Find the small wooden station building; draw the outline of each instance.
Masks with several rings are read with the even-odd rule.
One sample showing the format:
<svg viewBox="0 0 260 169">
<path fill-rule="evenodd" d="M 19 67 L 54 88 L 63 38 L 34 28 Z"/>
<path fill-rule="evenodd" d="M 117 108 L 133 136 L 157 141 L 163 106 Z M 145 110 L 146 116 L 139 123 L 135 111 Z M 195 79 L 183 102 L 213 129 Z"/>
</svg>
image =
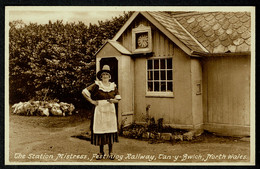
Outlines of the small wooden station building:
<svg viewBox="0 0 260 169">
<path fill-rule="evenodd" d="M 134 122 L 139 123 L 145 122 L 145 118 L 147 113 L 156 120 L 162 118 L 165 125 L 169 125 L 175 128 L 194 130 L 192 129 L 202 129 L 226 135 L 249 135 L 250 127 L 250 74 L 251 52 L 251 18 L 250 13 L 246 12 L 164 12 L 148 11 L 146 12 L 135 12 L 123 26 L 112 40 L 108 40 L 99 50 L 96 54 L 97 72 L 105 64 L 110 65 L 113 75 L 112 80 L 117 83 L 122 99 L 118 106 L 119 121 L 120 123 L 124 120 L 126 124 Z"/>
</svg>

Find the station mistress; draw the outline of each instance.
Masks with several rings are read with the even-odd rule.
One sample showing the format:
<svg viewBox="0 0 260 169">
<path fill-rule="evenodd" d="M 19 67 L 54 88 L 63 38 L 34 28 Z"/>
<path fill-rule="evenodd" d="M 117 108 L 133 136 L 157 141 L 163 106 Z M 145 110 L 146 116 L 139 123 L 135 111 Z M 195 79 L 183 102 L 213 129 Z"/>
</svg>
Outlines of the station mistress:
<svg viewBox="0 0 260 169">
<path fill-rule="evenodd" d="M 118 125 L 115 106 L 114 104 L 119 102 L 121 100 L 121 96 L 119 95 L 118 90 L 114 82 L 110 82 L 111 76 L 110 68 L 108 65 L 104 65 L 102 69 L 96 75 L 98 80 L 95 81 L 95 83 L 89 86 L 82 91 L 83 96 L 92 104 L 96 106 L 95 107 L 91 121 L 91 126 L 90 124 L 91 132 L 91 144 L 95 145 L 100 147 L 100 152 L 97 154 L 96 159 L 99 160 L 103 158 L 105 153 L 104 152 L 104 145 L 108 144 L 109 154 L 108 159 L 114 160 L 115 156 L 113 153 L 113 143 L 118 141 Z"/>
</svg>

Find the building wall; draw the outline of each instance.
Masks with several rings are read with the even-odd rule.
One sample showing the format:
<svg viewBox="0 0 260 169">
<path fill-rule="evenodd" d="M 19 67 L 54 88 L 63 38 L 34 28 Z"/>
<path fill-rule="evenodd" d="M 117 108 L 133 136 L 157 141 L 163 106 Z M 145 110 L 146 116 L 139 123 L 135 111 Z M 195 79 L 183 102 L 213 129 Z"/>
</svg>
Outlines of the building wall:
<svg viewBox="0 0 260 169">
<path fill-rule="evenodd" d="M 96 56 L 96 72 L 100 71 L 99 70 L 100 64 L 100 60 L 103 58 L 108 58 L 115 57 L 118 61 L 118 89 L 122 99 L 121 100 L 118 104 L 118 121 L 120 125 L 123 120 L 126 121 L 123 123 L 127 124 L 131 123 L 133 121 L 134 103 L 134 62 L 131 56 L 123 55 L 114 48 L 111 44 L 107 43 L 99 52 Z"/>
<path fill-rule="evenodd" d="M 191 86 L 190 69 L 191 67 L 190 62 L 190 58 L 180 49 L 177 46 L 174 50 L 173 63 L 173 83 L 174 97 L 166 98 L 168 97 L 158 97 L 146 96 L 146 61 L 147 59 L 143 57 L 135 59 L 135 99 L 134 103 L 135 111 L 135 120 L 138 122 L 144 122 L 146 115 L 146 109 L 147 105 L 151 106 L 149 110 L 150 116 L 155 118 L 156 120 L 160 118 L 164 118 L 164 124 L 169 124 L 174 127 L 181 128 L 185 128 L 189 129 L 193 127 L 192 125 L 193 121 L 191 111 Z"/>
<path fill-rule="evenodd" d="M 175 45 L 164 35 L 153 25 L 142 16 L 141 15 L 137 17 L 133 22 L 125 31 L 121 36 L 118 41 L 122 43 L 122 45 L 130 51 L 132 50 L 132 29 L 137 27 L 141 24 L 145 25 L 146 26 L 151 26 L 152 32 L 152 40 L 154 56 L 161 57 L 168 57 L 173 56 L 174 52 L 173 49 L 174 49 L 173 45 Z"/>
<path fill-rule="evenodd" d="M 133 122 L 134 106 L 134 62 L 131 56 L 121 55 L 119 61 L 119 91 L 122 99 L 121 100 L 119 103 L 119 115 L 118 120 L 119 118 L 119 124 L 121 124 L 123 120 L 124 125 L 130 124 Z"/>
<path fill-rule="evenodd" d="M 150 116 L 156 119 L 163 118 L 165 124 L 178 128 L 186 129 L 203 128 L 210 131 L 226 135 L 249 135 L 250 123 L 250 56 L 237 56 L 198 58 L 192 58 L 177 46 L 148 21 L 144 17 L 139 15 L 120 37 L 118 41 L 131 52 L 132 48 L 132 29 L 142 24 L 146 26 L 151 26 L 152 30 L 153 56 L 144 55 L 132 56 L 122 56 L 109 45 L 105 48 L 101 50 L 97 57 L 115 56 L 119 61 L 119 88 L 122 95 L 122 100 L 119 104 L 119 112 L 124 116 L 131 118 L 134 116 L 134 121 L 139 122 L 144 122 L 146 115 L 146 108 L 150 105 L 149 112 Z M 151 57 L 164 58 L 173 57 L 173 97 L 146 96 L 146 60 Z M 201 84 L 201 94 L 198 94 L 198 84 Z M 122 116 L 120 116 L 119 120 L 122 120 Z"/>
<path fill-rule="evenodd" d="M 163 34 L 153 25 L 142 16 L 140 14 L 126 30 L 121 36 L 118 41 L 125 47 L 130 51 L 132 50 L 132 29 L 142 24 L 146 26 L 151 26 L 152 30 L 152 43 L 153 57 L 159 57 L 164 58 L 173 57 L 173 83 L 174 97 L 158 97 L 146 96 L 146 61 L 148 57 L 144 55 L 142 56 L 135 57 L 134 62 L 134 70 L 135 74 L 134 81 L 134 120 L 137 122 L 144 122 L 146 115 L 146 107 L 150 104 L 149 115 L 157 120 L 160 118 L 164 118 L 164 124 L 169 124 L 174 127 L 181 128 L 185 128 L 189 129 L 193 128 L 193 124 L 191 100 L 191 64 L 190 57 L 186 54 L 170 40 Z"/>
<path fill-rule="evenodd" d="M 191 61 L 191 78 L 192 96 L 192 108 L 193 120 L 194 128 L 198 129 L 199 128 L 203 128 L 203 112 L 202 95 L 203 91 L 202 80 L 202 68 L 199 58 L 192 58 Z"/>
<path fill-rule="evenodd" d="M 204 121 L 206 129 L 224 134 L 224 133 L 228 133 L 234 135 L 249 135 L 250 117 L 250 56 L 228 56 L 226 57 L 218 57 L 208 58 L 203 61 L 203 85 L 204 89 L 203 98 Z"/>
<path fill-rule="evenodd" d="M 111 57 L 119 56 L 122 54 L 116 50 L 111 44 L 108 43 L 97 53 L 96 58 Z"/>
</svg>

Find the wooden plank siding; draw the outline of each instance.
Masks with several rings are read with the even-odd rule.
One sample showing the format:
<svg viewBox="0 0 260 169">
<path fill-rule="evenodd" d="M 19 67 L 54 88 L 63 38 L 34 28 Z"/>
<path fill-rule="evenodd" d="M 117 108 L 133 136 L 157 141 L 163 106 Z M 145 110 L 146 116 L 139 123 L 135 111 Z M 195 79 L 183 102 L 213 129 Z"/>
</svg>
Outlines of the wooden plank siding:
<svg viewBox="0 0 260 169">
<path fill-rule="evenodd" d="M 185 57 L 176 54 L 173 65 L 175 70 L 173 74 L 174 81 L 173 85 L 174 85 L 174 98 L 154 97 L 146 97 L 146 69 L 144 65 L 146 64 L 146 58 L 135 58 L 135 93 L 134 97 L 135 99 L 134 103 L 135 111 L 135 120 L 138 122 L 143 122 L 145 117 L 146 111 L 146 106 L 151 105 L 150 112 L 149 110 L 150 115 L 156 119 L 160 118 L 164 118 L 164 124 L 170 124 L 177 128 L 187 128 L 192 129 L 193 121 L 191 109 L 191 93 L 190 68 L 190 64 L 189 60 L 185 60 Z M 182 52 L 179 48 L 178 52 Z"/>
<path fill-rule="evenodd" d="M 134 81 L 134 118 L 136 122 L 144 122 L 146 113 L 146 106 L 151 105 L 150 111 L 150 115 L 156 119 L 163 118 L 164 120 L 164 124 L 168 124 L 177 128 L 184 128 L 191 129 L 193 126 L 193 121 L 191 109 L 191 64 L 190 57 L 183 51 L 178 47 L 167 37 L 141 15 L 139 15 L 129 26 L 121 36 L 118 40 L 124 47 L 130 51 L 132 50 L 132 29 L 142 24 L 145 26 L 151 26 L 152 32 L 152 47 L 153 57 L 157 57 L 164 58 L 173 57 L 173 83 L 174 97 L 164 97 L 146 96 L 146 63 L 147 58 L 145 55 L 141 57 L 135 57 L 134 62 L 135 62 L 134 67 L 135 76 Z"/>
<path fill-rule="evenodd" d="M 191 84 L 192 90 L 192 110 L 193 122 L 194 128 L 202 128 L 203 126 L 203 108 L 202 90 L 202 70 L 200 61 L 196 58 L 191 58 L 191 80 L 192 86 Z M 200 84 L 200 87 L 197 85 Z M 202 92 L 199 92 L 200 91 Z"/>
<path fill-rule="evenodd" d="M 122 97 L 122 99 L 119 104 L 119 124 L 126 116 L 130 122 L 145 122 L 146 114 L 146 107 L 150 104 L 149 115 L 157 120 L 160 118 L 164 119 L 163 123 L 176 128 L 187 129 L 204 129 L 213 132 L 226 135 L 249 135 L 250 127 L 250 68 L 251 64 L 250 55 L 244 53 L 236 55 L 225 54 L 225 56 L 219 54 L 211 56 L 207 53 L 199 57 L 190 56 L 188 52 L 181 45 L 177 46 L 178 41 L 173 41 L 170 35 L 162 29 L 159 30 L 152 22 L 159 26 L 155 22 L 147 20 L 143 15 L 139 14 L 126 29 L 117 40 L 122 45 L 132 53 L 132 29 L 142 25 L 151 27 L 152 37 L 152 54 L 123 55 L 110 44 L 107 44 L 97 55 L 97 71 L 99 66 L 99 62 L 101 58 L 114 57 L 118 60 L 118 77 L 119 83 L 118 87 Z M 159 92 L 147 93 L 147 59 L 154 58 L 172 58 L 173 93 L 165 93 L 170 95 L 158 96 Z M 201 90 L 202 94 L 197 94 L 198 88 L 198 82 L 202 86 Z"/>
<path fill-rule="evenodd" d="M 207 93 L 208 89 L 208 73 L 207 68 L 208 70 L 208 64 L 206 64 L 206 60 L 203 60 L 201 61 L 202 65 L 202 86 L 203 86 L 202 90 L 203 106 L 203 123 L 208 122 L 209 120 L 209 116 L 207 112 L 208 108 L 208 91 Z"/>
<path fill-rule="evenodd" d="M 249 126 L 250 124 L 250 71 L 250 56 L 228 56 L 226 57 L 219 57 L 209 58 L 203 61 L 203 95 L 204 123 L 215 124 L 225 124 L 230 125 Z"/>
<path fill-rule="evenodd" d="M 143 24 L 145 26 L 151 26 L 152 30 L 152 41 L 153 47 L 152 47 L 154 54 L 154 56 L 159 57 L 164 57 L 173 56 L 173 43 L 153 25 L 142 16 L 140 14 L 126 30 L 121 36 L 118 40 L 124 47 L 130 51 L 132 51 L 132 29 L 137 27 L 141 24 Z"/>
</svg>

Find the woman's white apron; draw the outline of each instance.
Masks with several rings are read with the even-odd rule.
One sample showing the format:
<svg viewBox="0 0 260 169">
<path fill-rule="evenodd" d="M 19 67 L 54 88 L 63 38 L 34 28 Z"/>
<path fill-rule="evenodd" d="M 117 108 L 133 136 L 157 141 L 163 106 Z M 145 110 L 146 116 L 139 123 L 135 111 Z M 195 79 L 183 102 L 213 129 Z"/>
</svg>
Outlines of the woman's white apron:
<svg viewBox="0 0 260 169">
<path fill-rule="evenodd" d="M 114 103 L 110 103 L 106 100 L 98 100 L 98 104 L 95 108 L 94 114 L 93 133 L 98 134 L 108 133 L 112 133 L 117 132 L 117 123 L 115 107 Z"/>
</svg>

